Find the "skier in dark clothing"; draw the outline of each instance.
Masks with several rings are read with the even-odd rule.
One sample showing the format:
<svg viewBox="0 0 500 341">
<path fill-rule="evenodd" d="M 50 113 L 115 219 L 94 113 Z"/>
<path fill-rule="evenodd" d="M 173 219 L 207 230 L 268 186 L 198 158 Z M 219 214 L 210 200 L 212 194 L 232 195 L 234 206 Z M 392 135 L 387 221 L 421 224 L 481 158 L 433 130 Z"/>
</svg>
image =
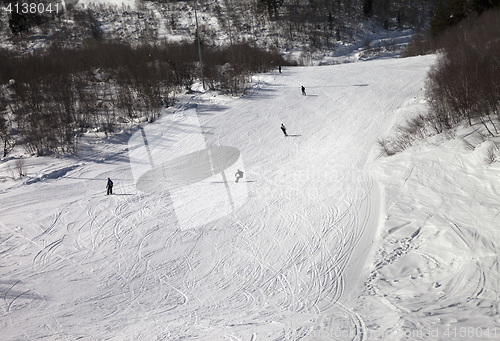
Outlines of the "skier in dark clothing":
<svg viewBox="0 0 500 341">
<path fill-rule="evenodd" d="M 306 96 L 305 87 L 303 86 L 301 86 L 302 94 L 304 96 Z"/>
<path fill-rule="evenodd" d="M 235 182 L 238 183 L 239 181 L 239 179 L 243 178 L 243 174 L 245 174 L 240 170 L 238 169 L 235 175 L 236 179 Z"/>
<path fill-rule="evenodd" d="M 107 187 L 106 185 L 107 191 L 107 195 L 113 194 L 112 193 L 113 183 L 110 178 L 108 178 Z"/>
<path fill-rule="evenodd" d="M 279 71 L 280 75 L 282 73 L 281 69 L 281 66 L 279 66 Z"/>
<path fill-rule="evenodd" d="M 283 124 L 282 122 L 281 129 L 286 137 L 287 135 L 288 137 L 287 131 L 286 133 L 286 128 Z"/>
</svg>

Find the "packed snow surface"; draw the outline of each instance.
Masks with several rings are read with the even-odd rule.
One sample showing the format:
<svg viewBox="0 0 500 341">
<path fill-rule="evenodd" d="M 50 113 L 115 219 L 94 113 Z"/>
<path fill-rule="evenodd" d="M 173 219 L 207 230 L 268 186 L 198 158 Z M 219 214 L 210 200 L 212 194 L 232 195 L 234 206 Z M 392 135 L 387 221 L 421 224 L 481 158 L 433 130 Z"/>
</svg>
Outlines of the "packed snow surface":
<svg viewBox="0 0 500 341">
<path fill-rule="evenodd" d="M 5 160 L 0 166 L 0 257 L 0 340 L 305 340 L 432 339 L 438 326 L 439 339 L 445 339 L 445 328 L 474 327 L 492 331 L 498 320 L 498 225 L 493 220 L 498 214 L 498 185 L 477 185 L 476 180 L 491 181 L 483 170 L 473 179 L 465 171 L 474 171 L 474 163 L 457 163 L 457 172 L 445 176 L 444 166 L 435 170 L 440 158 L 417 153 L 379 159 L 376 141 L 397 122 L 423 108 L 423 89 L 426 73 L 436 58 L 431 56 L 316 67 L 290 68 L 257 77 L 248 94 L 232 99 L 209 91 L 180 95 L 178 104 L 165 110 L 157 121 L 106 139 L 88 136 L 83 140 L 79 157 L 26 159 L 27 176 L 17 181 L 15 160 Z M 474 223 L 476 213 L 488 221 L 484 235 Z M 114 181 L 113 196 L 104 195 L 108 176 Z M 451 164 L 460 159 L 446 149 L 437 154 L 446 156 Z M 466 195 L 469 188 L 488 191 L 489 195 Z M 464 222 L 451 223 L 456 213 Z M 287 127 L 287 138 L 280 129 L 281 122 Z M 476 303 L 469 314 L 465 304 Z M 442 232 L 439 224 L 447 224 L 448 232 Z M 301 96 L 301 85 L 306 87 L 307 96 Z"/>
</svg>

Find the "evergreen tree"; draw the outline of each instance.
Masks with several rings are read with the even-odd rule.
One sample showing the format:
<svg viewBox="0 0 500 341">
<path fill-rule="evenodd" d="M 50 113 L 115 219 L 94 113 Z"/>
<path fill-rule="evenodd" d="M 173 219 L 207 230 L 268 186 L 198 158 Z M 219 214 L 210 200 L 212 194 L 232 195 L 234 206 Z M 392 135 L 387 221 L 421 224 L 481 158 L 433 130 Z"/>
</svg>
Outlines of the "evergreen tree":
<svg viewBox="0 0 500 341">
<path fill-rule="evenodd" d="M 28 28 L 27 20 L 26 19 L 23 15 L 13 11 L 9 20 L 9 29 L 10 27 L 12 33 L 16 35 L 20 33 L 22 37 L 22 32 L 27 30 Z"/>
<path fill-rule="evenodd" d="M 450 25 L 453 26 L 468 16 L 468 7 L 467 0 L 449 0 L 448 11 L 449 11 Z"/>
<path fill-rule="evenodd" d="M 22 37 L 22 32 L 27 31 L 30 27 L 35 26 L 41 25 L 49 20 L 48 16 L 39 13 L 35 10 L 33 13 L 31 8 L 27 13 L 23 13 L 24 8 L 22 6 L 23 2 L 16 0 L 12 0 L 7 4 L 10 6 L 10 10 L 9 27 L 14 35 L 20 34 Z M 34 4 L 39 3 L 35 1 Z"/>
<path fill-rule="evenodd" d="M 455 25 L 464 19 L 468 18 L 472 12 L 480 14 L 487 10 L 500 7 L 500 0 L 442 0 L 437 6 L 430 23 L 431 27 L 431 32 L 433 36 L 436 36 L 448 28 Z"/>
<path fill-rule="evenodd" d="M 372 15 L 373 7 L 373 0 L 363 0 L 362 6 L 363 12 L 366 17 L 370 17 Z"/>
<path fill-rule="evenodd" d="M 278 9 L 284 4 L 284 0 L 260 0 L 261 3 L 267 6 L 268 14 L 269 12 L 269 17 L 272 18 L 274 13 L 274 18 L 278 18 L 279 14 L 278 13 Z"/>
<path fill-rule="evenodd" d="M 498 7 L 500 1 L 498 0 L 472 0 L 471 3 L 471 9 L 479 14 L 480 14 L 486 10 L 490 9 L 494 7 Z"/>
<path fill-rule="evenodd" d="M 431 32 L 432 35 L 435 36 L 442 32 L 451 25 L 449 15 L 448 4 L 442 0 L 437 6 L 434 14 L 430 22 Z"/>
</svg>

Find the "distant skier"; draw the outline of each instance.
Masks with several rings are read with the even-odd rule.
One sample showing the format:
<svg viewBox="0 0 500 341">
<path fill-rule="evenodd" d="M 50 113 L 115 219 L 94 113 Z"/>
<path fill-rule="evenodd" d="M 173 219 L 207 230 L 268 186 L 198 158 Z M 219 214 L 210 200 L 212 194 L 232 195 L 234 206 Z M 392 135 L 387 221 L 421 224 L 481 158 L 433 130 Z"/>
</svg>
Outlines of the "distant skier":
<svg viewBox="0 0 500 341">
<path fill-rule="evenodd" d="M 302 94 L 303 96 L 307 96 L 306 95 L 305 87 L 303 86 L 301 86 Z"/>
<path fill-rule="evenodd" d="M 107 187 L 106 185 L 107 191 L 107 195 L 113 194 L 112 193 L 113 183 L 111 179 L 109 178 L 108 177 Z"/>
<path fill-rule="evenodd" d="M 279 71 L 280 75 L 282 73 L 281 69 L 281 66 L 279 66 Z"/>
<path fill-rule="evenodd" d="M 240 170 L 238 169 L 235 175 L 236 179 L 235 182 L 238 183 L 239 181 L 239 179 L 243 178 L 243 174 L 245 174 Z"/>
<path fill-rule="evenodd" d="M 286 128 L 283 124 L 282 122 L 281 127 L 281 129 L 283 132 L 286 138 L 287 135 L 288 137 L 287 131 L 286 133 Z"/>
</svg>

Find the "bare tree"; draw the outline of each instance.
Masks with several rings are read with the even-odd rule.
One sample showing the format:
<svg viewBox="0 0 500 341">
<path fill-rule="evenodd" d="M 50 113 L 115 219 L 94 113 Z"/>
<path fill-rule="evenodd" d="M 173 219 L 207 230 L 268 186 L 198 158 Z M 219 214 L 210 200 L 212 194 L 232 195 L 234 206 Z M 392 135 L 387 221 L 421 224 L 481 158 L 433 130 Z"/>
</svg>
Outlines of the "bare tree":
<svg viewBox="0 0 500 341">
<path fill-rule="evenodd" d="M 19 176 L 19 177 L 23 177 L 26 176 L 27 172 L 26 171 L 26 165 L 25 161 L 22 157 L 16 160 L 16 169 Z"/>
</svg>

